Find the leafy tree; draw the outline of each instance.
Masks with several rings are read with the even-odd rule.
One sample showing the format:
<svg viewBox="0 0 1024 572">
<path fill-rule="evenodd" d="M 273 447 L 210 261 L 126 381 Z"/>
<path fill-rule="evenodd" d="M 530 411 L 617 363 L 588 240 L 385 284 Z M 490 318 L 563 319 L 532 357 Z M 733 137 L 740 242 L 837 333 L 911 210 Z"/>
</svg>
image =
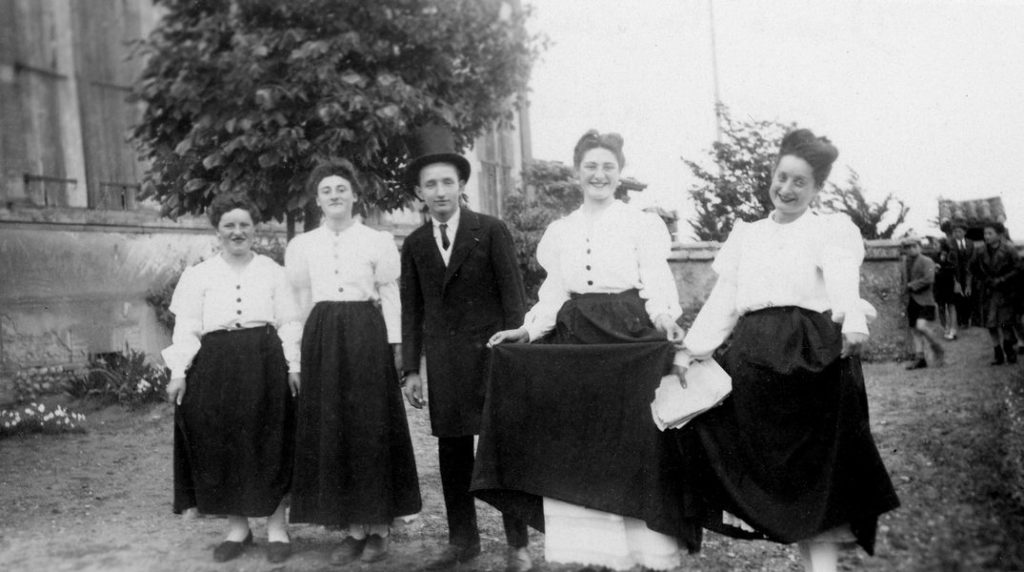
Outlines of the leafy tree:
<svg viewBox="0 0 1024 572">
<path fill-rule="evenodd" d="M 582 194 L 572 168 L 559 162 L 535 160 L 526 167 L 524 173 L 524 188 L 508 194 L 504 200 L 504 218 L 512 235 L 528 299 L 531 304 L 537 300 L 537 292 L 546 274 L 536 261 L 536 247 L 550 223 L 570 213 L 582 204 Z"/>
<path fill-rule="evenodd" d="M 332 156 L 347 156 L 365 175 L 363 198 L 370 204 L 389 211 L 406 203 L 400 177 L 407 158 L 402 138 L 412 126 L 432 119 L 452 125 L 458 145 L 464 147 L 496 123 L 507 125 L 526 85 L 529 69 L 545 41 L 524 31 L 525 14 L 498 0 L 374 0 L 156 0 L 165 12 L 157 28 L 139 47 L 148 64 L 133 90 L 133 98 L 145 104 L 143 118 L 132 134 L 151 168 L 143 179 L 143 196 L 159 199 L 167 216 L 201 213 L 218 192 L 247 191 L 261 208 L 265 218 L 289 219 L 290 227 L 309 200 L 303 192 L 303 180 L 317 159 Z"/>
<path fill-rule="evenodd" d="M 824 210 L 846 214 L 859 229 L 864 239 L 888 239 L 892 237 L 897 227 L 905 221 L 909 208 L 901 200 L 894 198 L 892 193 L 888 194 L 881 203 L 868 202 L 865 198 L 858 173 L 851 168 L 847 186 L 844 188 L 829 182 L 829 188 L 824 191 L 820 197 L 821 204 Z M 891 212 L 895 218 L 889 217 L 893 222 L 883 222 Z"/>
<path fill-rule="evenodd" d="M 795 128 L 795 124 L 785 124 L 774 121 L 752 120 L 741 121 L 732 118 L 725 104 L 719 104 L 718 112 L 722 127 L 723 141 L 714 143 L 706 153 L 716 167 L 708 170 L 700 163 L 683 158 L 683 162 L 700 181 L 689 192 L 695 204 L 696 217 L 688 221 L 697 240 L 724 242 L 737 220 L 749 222 L 765 217 L 773 208 L 768 192 L 771 183 L 773 166 L 779 145 L 785 133 Z"/>
<path fill-rule="evenodd" d="M 766 216 L 774 209 L 769 194 L 776 157 L 783 135 L 797 127 L 795 123 L 786 124 L 774 121 L 753 120 L 739 121 L 732 118 L 727 107 L 720 104 L 718 110 L 723 126 L 723 141 L 713 143 L 707 154 L 718 166 L 717 170 L 707 170 L 699 163 L 682 158 L 684 162 L 701 182 L 689 191 L 695 205 L 695 217 L 688 221 L 697 240 L 724 242 L 738 219 L 750 223 Z M 858 174 L 851 169 L 846 188 L 830 182 L 819 196 L 820 208 L 825 211 L 848 214 L 865 239 L 891 238 L 897 226 L 904 222 L 909 209 L 890 193 L 881 203 L 868 202 L 865 198 Z M 891 212 L 896 214 L 891 223 L 883 222 Z"/>
</svg>

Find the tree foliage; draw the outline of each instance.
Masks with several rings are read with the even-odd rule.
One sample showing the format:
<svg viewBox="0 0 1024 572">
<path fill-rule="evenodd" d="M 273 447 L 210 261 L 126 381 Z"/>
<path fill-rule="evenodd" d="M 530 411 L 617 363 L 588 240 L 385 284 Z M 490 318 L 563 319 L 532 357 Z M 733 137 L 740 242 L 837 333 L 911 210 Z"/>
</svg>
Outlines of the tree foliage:
<svg viewBox="0 0 1024 572">
<path fill-rule="evenodd" d="M 859 175 L 855 170 L 851 169 L 846 188 L 829 182 L 829 188 L 819 197 L 824 210 L 846 214 L 859 229 L 864 239 L 892 239 L 897 227 L 905 221 L 909 208 L 900 200 L 895 198 L 891 192 L 881 203 L 868 202 L 865 198 Z"/>
<path fill-rule="evenodd" d="M 697 240 L 724 242 L 738 219 L 750 223 L 765 217 L 773 210 L 769 192 L 778 149 L 784 135 L 797 127 L 795 123 L 786 124 L 775 121 L 753 120 L 740 121 L 732 118 L 727 107 L 720 104 L 718 108 L 723 127 L 723 141 L 713 143 L 707 154 L 716 167 L 709 170 L 696 161 L 682 159 L 700 182 L 689 191 L 695 205 L 695 216 L 688 221 Z M 846 188 L 830 182 L 818 197 L 818 208 L 826 212 L 838 212 L 849 216 L 865 239 L 890 238 L 909 212 L 909 208 L 890 193 L 881 203 L 867 202 L 857 173 L 851 169 Z"/>
<path fill-rule="evenodd" d="M 524 171 L 523 188 L 507 195 L 504 200 L 504 218 L 512 235 L 528 299 L 531 304 L 537 300 L 537 292 L 546 275 L 536 260 L 537 245 L 550 223 L 572 212 L 582 204 L 582 194 L 572 168 L 559 162 L 536 160 L 529 164 Z"/>
<path fill-rule="evenodd" d="M 509 123 L 543 39 L 526 35 L 523 23 L 527 15 L 498 0 L 288 0 L 157 0 L 166 14 L 138 52 L 148 60 L 145 70 L 133 89 L 133 99 L 144 103 L 144 115 L 132 134 L 151 168 L 143 180 L 143 196 L 159 199 L 167 216 L 201 213 L 218 192 L 247 191 L 262 209 L 265 218 L 279 219 L 302 210 L 309 200 L 303 191 L 304 178 L 318 159 L 331 156 L 348 157 L 365 175 L 363 198 L 370 204 L 388 211 L 404 204 L 407 198 L 400 182 L 406 153 L 402 138 L 413 125 L 434 119 L 450 124 L 462 149 L 493 125 Z"/>
<path fill-rule="evenodd" d="M 782 137 L 797 126 L 778 122 L 752 119 L 744 121 L 734 119 L 725 105 L 719 104 L 718 111 L 722 127 L 722 142 L 714 142 L 706 153 L 714 167 L 707 169 L 700 163 L 683 158 L 683 161 L 699 181 L 689 192 L 695 204 L 696 216 L 688 221 L 697 240 L 724 242 L 737 220 L 749 222 L 763 218 L 773 207 L 768 193 L 776 154 Z"/>
</svg>

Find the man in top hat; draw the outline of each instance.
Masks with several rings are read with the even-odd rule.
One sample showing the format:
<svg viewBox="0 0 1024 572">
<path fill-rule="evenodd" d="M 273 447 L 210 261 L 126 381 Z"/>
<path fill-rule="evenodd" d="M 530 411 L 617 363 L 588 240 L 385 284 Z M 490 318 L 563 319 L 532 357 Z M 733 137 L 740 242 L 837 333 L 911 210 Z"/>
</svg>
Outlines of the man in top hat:
<svg viewBox="0 0 1024 572">
<path fill-rule="evenodd" d="M 470 163 L 456 151 L 452 132 L 445 126 L 429 125 L 416 129 L 407 143 L 412 160 L 406 171 L 406 184 L 426 206 L 431 220 L 406 237 L 402 250 L 401 300 L 402 304 L 403 376 L 405 397 L 413 407 L 422 408 L 424 403 L 419 364 L 424 356 L 432 433 L 438 437 L 440 472 L 449 528 L 449 544 L 438 559 L 428 564 L 426 570 L 446 570 L 475 557 L 481 552 L 474 498 L 469 491 L 474 463 L 474 435 L 479 434 L 487 371 L 487 339 L 497 331 L 517 328 L 523 324 L 525 297 L 511 236 L 503 222 L 461 206 L 460 201 L 470 173 Z M 504 515 L 504 525 L 509 547 L 507 571 L 525 571 L 533 568 L 526 548 L 528 537 L 525 522 Z"/>
<path fill-rule="evenodd" d="M 935 262 L 922 254 L 920 238 L 913 236 L 906 236 L 901 242 L 906 257 L 905 288 L 909 296 L 907 308 L 908 325 L 913 339 L 915 355 L 914 361 L 906 367 L 910 370 L 924 368 L 928 366 L 925 356 L 925 347 L 930 346 L 934 355 L 935 365 L 942 365 L 944 350 L 931 328 L 936 318 L 936 303 L 933 292 L 936 268 Z"/>
</svg>

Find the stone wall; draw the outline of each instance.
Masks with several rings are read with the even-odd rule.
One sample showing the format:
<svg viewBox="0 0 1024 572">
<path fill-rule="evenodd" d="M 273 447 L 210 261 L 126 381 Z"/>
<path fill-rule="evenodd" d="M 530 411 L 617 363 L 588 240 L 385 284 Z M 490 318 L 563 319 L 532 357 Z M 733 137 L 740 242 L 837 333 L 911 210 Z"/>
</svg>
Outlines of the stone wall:
<svg viewBox="0 0 1024 572">
<path fill-rule="evenodd" d="M 93 354 L 123 350 L 126 345 L 145 351 L 158 360 L 159 351 L 169 343 L 169 335 L 156 320 L 153 309 L 144 301 L 147 291 L 160 285 L 181 268 L 213 253 L 217 240 L 205 219 L 167 221 L 150 212 L 107 212 L 84 209 L 0 209 L 0 403 L 11 398 L 11 374 L 19 368 L 58 365 L 81 365 Z M 862 268 L 862 296 L 876 307 L 880 317 L 871 327 L 872 335 L 868 353 L 869 359 L 893 359 L 905 354 L 905 317 L 902 298 L 901 261 L 898 243 L 891 241 L 870 241 L 867 258 Z M 669 263 L 680 287 L 680 299 L 688 321 L 693 319 L 715 282 L 710 265 L 719 247 L 716 243 L 676 244 Z M 389 226 L 399 242 L 409 227 Z"/>
</svg>

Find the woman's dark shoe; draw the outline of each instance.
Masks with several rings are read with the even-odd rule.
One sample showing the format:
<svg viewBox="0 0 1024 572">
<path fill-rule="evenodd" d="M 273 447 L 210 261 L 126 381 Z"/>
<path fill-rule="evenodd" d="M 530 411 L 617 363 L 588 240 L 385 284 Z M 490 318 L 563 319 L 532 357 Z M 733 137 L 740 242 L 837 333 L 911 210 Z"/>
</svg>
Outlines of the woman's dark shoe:
<svg viewBox="0 0 1024 572">
<path fill-rule="evenodd" d="M 389 543 L 389 537 L 372 534 L 367 537 L 365 546 L 362 553 L 360 560 L 365 563 L 372 563 L 384 559 L 387 555 Z"/>
<path fill-rule="evenodd" d="M 245 545 L 251 545 L 253 542 L 253 537 L 251 529 L 244 540 L 240 542 L 234 541 L 224 541 L 214 549 L 213 555 L 216 562 L 225 562 L 236 558 L 243 553 Z"/>
<path fill-rule="evenodd" d="M 914 370 L 918 369 L 927 368 L 927 361 L 923 358 L 918 358 L 913 362 L 905 367 L 906 370 Z"/>
<path fill-rule="evenodd" d="M 268 543 L 266 554 L 268 562 L 273 563 L 279 563 L 283 562 L 289 558 L 292 552 L 292 547 L 290 542 L 276 542 L 272 541 Z"/>
<path fill-rule="evenodd" d="M 357 539 L 350 536 L 344 539 L 340 547 L 334 550 L 329 557 L 330 564 L 338 566 L 342 566 L 350 563 L 360 557 L 367 542 L 367 538 Z"/>
</svg>

